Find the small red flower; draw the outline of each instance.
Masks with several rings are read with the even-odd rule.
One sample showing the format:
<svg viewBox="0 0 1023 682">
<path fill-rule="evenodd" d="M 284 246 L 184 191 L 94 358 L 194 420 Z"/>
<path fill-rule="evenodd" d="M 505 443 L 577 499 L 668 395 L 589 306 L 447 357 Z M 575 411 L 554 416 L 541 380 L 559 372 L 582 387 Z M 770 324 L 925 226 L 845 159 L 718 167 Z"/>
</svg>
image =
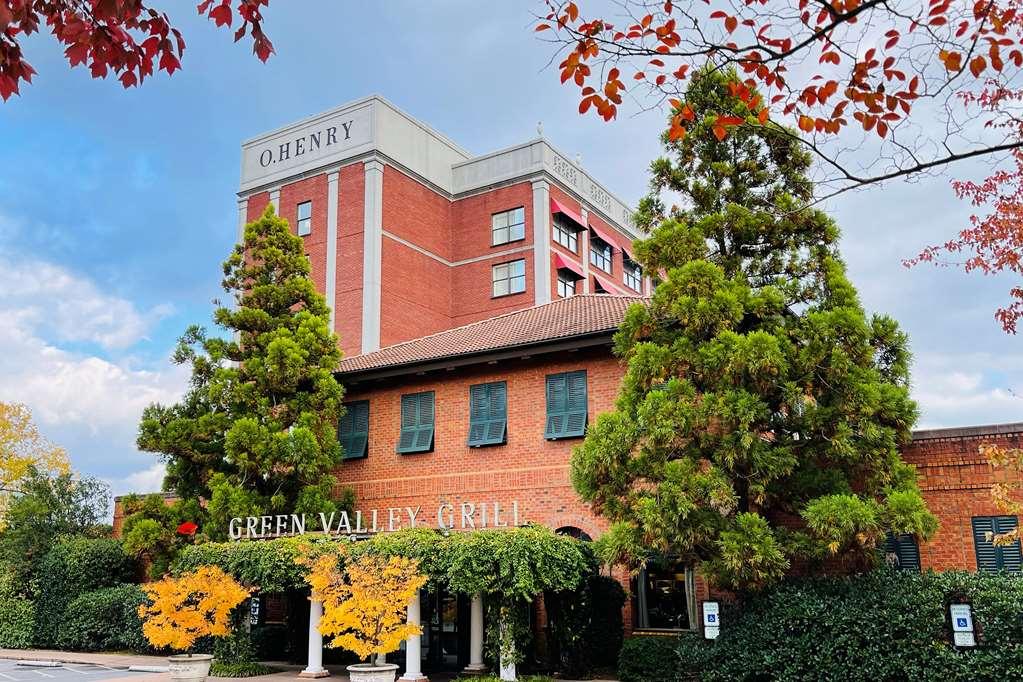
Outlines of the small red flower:
<svg viewBox="0 0 1023 682">
<path fill-rule="evenodd" d="M 198 528 L 197 524 L 191 521 L 187 521 L 179 525 L 176 532 L 180 535 L 184 535 L 191 536 L 195 534 Z"/>
</svg>

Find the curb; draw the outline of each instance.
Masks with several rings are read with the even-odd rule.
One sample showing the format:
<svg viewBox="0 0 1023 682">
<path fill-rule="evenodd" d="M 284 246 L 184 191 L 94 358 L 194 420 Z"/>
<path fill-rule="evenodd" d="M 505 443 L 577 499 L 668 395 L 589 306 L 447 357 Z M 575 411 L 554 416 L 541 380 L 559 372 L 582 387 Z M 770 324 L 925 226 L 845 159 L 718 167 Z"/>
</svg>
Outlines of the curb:
<svg viewBox="0 0 1023 682">
<path fill-rule="evenodd" d="M 60 667 L 61 663 L 54 660 L 19 659 L 15 661 L 15 665 L 30 667 Z"/>
<path fill-rule="evenodd" d="M 141 665 L 131 665 L 126 668 L 130 672 L 162 673 L 169 673 L 169 666 Z"/>
</svg>

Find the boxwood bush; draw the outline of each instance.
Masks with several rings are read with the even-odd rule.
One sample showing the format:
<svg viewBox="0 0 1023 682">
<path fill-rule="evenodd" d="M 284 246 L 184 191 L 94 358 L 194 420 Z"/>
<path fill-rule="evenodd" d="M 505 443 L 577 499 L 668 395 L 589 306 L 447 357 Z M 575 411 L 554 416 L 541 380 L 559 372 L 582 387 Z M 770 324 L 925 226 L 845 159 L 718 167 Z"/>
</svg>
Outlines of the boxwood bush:
<svg viewBox="0 0 1023 682">
<path fill-rule="evenodd" d="M 52 647 L 57 645 L 58 631 L 70 605 L 75 599 L 84 593 L 129 582 L 133 579 L 136 568 L 133 560 L 125 554 L 120 541 L 109 539 L 93 539 L 82 537 L 68 537 L 57 540 L 41 561 L 34 633 L 35 646 Z"/>
<path fill-rule="evenodd" d="M 678 668 L 677 651 L 680 641 L 679 636 L 651 635 L 642 635 L 628 638 L 623 643 L 619 657 L 618 674 L 620 682 L 676 682 Z"/>
<path fill-rule="evenodd" d="M 620 660 L 621 682 L 644 680 L 792 680 L 815 679 L 870 680 L 939 680 L 950 682 L 984 679 L 1023 679 L 1023 576 L 956 572 L 916 574 L 881 570 L 870 574 L 846 578 L 789 580 L 762 594 L 725 607 L 720 638 L 711 643 L 693 636 L 677 639 L 669 653 L 660 645 L 642 641 L 656 638 L 636 637 L 627 641 Z M 952 646 L 947 603 L 960 600 L 972 603 L 979 645 L 976 649 L 958 650 Z M 657 669 L 673 671 L 669 677 L 658 676 Z"/>
<path fill-rule="evenodd" d="M 66 610 L 65 616 L 57 629 L 56 644 L 63 649 L 86 651 L 100 651 L 129 650 L 139 652 L 149 651 L 150 647 L 142 633 L 142 624 L 137 608 L 147 599 L 139 585 L 127 584 L 83 593 L 73 600 Z"/>
<path fill-rule="evenodd" d="M 33 638 L 35 618 L 35 606 L 28 598 L 13 596 L 0 596 L 0 648 L 10 648 L 19 649 L 30 648 L 33 644 Z"/>
</svg>

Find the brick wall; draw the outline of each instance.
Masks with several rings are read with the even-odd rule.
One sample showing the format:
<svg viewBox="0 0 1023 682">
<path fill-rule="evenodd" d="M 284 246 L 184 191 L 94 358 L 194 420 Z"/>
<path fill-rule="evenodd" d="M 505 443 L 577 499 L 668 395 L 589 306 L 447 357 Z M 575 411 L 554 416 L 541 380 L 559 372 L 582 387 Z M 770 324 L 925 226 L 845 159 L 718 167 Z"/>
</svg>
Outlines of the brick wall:
<svg viewBox="0 0 1023 682">
<path fill-rule="evenodd" d="M 929 508 L 940 520 L 939 530 L 929 542 L 920 544 L 921 563 L 923 568 L 977 570 L 971 521 L 972 516 L 1003 515 L 991 501 L 991 486 L 995 481 L 995 473 L 979 451 L 979 445 L 988 443 L 1017 448 L 1023 447 L 1023 426 L 1014 425 L 1009 427 L 982 427 L 918 432 L 912 444 L 904 451 L 903 456 L 907 462 L 916 466 L 921 489 Z"/>
</svg>

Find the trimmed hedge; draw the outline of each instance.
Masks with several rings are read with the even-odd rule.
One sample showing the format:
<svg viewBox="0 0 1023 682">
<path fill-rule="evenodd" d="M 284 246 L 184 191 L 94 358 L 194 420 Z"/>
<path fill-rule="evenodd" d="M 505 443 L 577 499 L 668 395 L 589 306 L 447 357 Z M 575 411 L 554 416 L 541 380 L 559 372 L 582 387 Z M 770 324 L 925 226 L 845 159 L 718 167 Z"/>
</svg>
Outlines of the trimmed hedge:
<svg viewBox="0 0 1023 682">
<path fill-rule="evenodd" d="M 618 674 L 620 682 L 675 682 L 678 668 L 676 651 L 681 640 L 678 636 L 643 635 L 627 638 L 623 643 L 619 657 Z"/>
<path fill-rule="evenodd" d="M 152 650 L 142 632 L 142 622 L 138 614 L 138 607 L 147 600 L 140 586 L 128 584 L 85 593 L 74 599 L 66 610 L 65 617 L 58 629 L 56 643 L 62 649 L 89 651 L 129 650 L 139 652 Z"/>
<path fill-rule="evenodd" d="M 955 572 L 918 574 L 881 570 L 856 577 L 787 581 L 766 592 L 723 609 L 721 636 L 712 643 L 693 635 L 675 639 L 671 650 L 645 641 L 657 638 L 638 637 L 627 640 L 620 662 L 621 682 L 684 680 L 745 680 L 749 681 L 818 679 L 867 680 L 935 680 L 954 682 L 983 679 L 1023 679 L 1023 576 Z M 976 649 L 956 650 L 952 645 L 947 603 L 964 600 L 972 604 L 979 645 Z M 658 670 L 672 670 L 672 677 L 658 676 Z"/>
<path fill-rule="evenodd" d="M 57 645 L 58 632 L 70 605 L 75 599 L 84 593 L 129 582 L 134 578 L 135 564 L 125 553 L 120 542 L 112 539 L 92 539 L 81 537 L 66 537 L 58 540 L 41 560 L 39 595 L 36 602 L 36 615 L 34 631 L 35 646 L 52 647 Z"/>
<path fill-rule="evenodd" d="M 26 649 L 32 647 L 35 619 L 35 605 L 28 599 L 16 596 L 0 597 L 0 648 Z"/>
<path fill-rule="evenodd" d="M 236 678 L 252 677 L 272 674 L 282 672 L 281 669 L 255 662 L 233 663 L 224 663 L 214 660 L 211 666 L 209 675 L 213 677 Z"/>
</svg>

